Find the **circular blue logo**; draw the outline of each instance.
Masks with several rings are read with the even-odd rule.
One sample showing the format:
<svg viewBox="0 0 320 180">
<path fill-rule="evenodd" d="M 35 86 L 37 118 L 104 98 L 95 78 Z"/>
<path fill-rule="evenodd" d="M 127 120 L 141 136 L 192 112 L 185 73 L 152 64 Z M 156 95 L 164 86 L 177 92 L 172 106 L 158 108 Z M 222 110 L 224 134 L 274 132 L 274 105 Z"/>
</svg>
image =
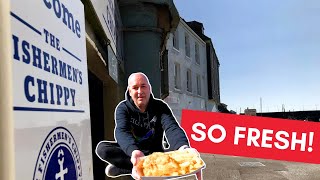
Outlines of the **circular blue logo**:
<svg viewBox="0 0 320 180">
<path fill-rule="evenodd" d="M 66 128 L 62 127 L 57 127 L 50 132 L 43 143 L 38 156 L 37 161 L 34 172 L 33 180 L 82 180 L 82 171 L 79 151 L 77 147 L 76 143 L 71 133 Z"/>
</svg>

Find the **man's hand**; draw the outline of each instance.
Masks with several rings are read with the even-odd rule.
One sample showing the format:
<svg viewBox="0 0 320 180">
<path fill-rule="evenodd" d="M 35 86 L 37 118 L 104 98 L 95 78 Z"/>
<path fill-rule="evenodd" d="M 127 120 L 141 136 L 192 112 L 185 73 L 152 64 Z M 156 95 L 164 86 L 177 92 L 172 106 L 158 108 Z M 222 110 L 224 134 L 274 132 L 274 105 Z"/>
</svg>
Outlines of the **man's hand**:
<svg viewBox="0 0 320 180">
<path fill-rule="evenodd" d="M 187 145 L 185 145 L 181 146 L 178 150 L 184 150 L 197 155 L 198 156 L 200 156 L 198 151 L 194 148 L 192 148 Z"/>
<path fill-rule="evenodd" d="M 135 166 L 136 166 L 138 162 L 139 158 L 144 157 L 144 155 L 142 151 L 138 150 L 134 150 L 132 153 L 131 157 L 131 161 L 134 167 Z"/>
<path fill-rule="evenodd" d="M 135 179 L 140 180 L 141 178 L 137 171 L 137 169 L 136 165 L 137 165 L 140 158 L 143 157 L 144 157 L 143 151 L 142 153 L 140 150 L 134 150 L 132 153 L 131 157 L 131 161 L 133 165 L 132 172 L 132 177 Z"/>
</svg>

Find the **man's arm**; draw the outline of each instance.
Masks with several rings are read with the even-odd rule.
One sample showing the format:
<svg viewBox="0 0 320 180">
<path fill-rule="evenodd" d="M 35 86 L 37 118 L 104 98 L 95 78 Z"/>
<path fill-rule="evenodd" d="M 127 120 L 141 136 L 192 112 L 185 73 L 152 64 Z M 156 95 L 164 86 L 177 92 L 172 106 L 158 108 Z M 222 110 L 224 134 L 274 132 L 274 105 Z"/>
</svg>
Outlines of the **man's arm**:
<svg viewBox="0 0 320 180">
<path fill-rule="evenodd" d="M 161 120 L 162 126 L 165 131 L 166 136 L 168 141 L 170 145 L 170 150 L 176 150 L 183 146 L 185 147 L 189 147 L 189 142 L 184 131 L 177 122 L 170 109 L 167 104 L 164 103 L 160 106 L 162 107 L 161 109 L 162 113 L 161 116 Z"/>
<path fill-rule="evenodd" d="M 134 150 L 138 150 L 135 140 L 131 132 L 130 119 L 130 117 L 128 113 L 127 108 L 124 103 L 124 101 L 117 106 L 115 114 L 116 125 L 115 130 L 115 138 L 117 142 L 120 146 L 123 151 L 129 156 L 131 157 L 132 153 Z"/>
</svg>

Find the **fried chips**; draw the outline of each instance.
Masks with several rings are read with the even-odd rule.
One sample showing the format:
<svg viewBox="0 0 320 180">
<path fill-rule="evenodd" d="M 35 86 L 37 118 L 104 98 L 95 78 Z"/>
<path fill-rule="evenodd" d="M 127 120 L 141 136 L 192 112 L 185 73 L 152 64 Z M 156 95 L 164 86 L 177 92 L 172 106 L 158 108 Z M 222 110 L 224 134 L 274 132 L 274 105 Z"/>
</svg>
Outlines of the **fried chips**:
<svg viewBox="0 0 320 180">
<path fill-rule="evenodd" d="M 166 153 L 156 152 L 150 155 L 145 157 L 138 162 L 137 169 L 140 176 L 178 176 L 188 174 L 204 166 L 204 163 L 197 153 L 193 153 L 186 150 L 176 150 L 178 151 L 173 151 Z"/>
</svg>

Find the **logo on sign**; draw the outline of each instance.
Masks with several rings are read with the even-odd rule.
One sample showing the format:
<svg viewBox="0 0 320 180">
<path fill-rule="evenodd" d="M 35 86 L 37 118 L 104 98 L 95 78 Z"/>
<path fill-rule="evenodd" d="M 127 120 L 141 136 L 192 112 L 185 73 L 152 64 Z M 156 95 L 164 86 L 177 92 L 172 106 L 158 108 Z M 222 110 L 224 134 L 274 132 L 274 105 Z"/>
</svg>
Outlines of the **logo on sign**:
<svg viewBox="0 0 320 180">
<path fill-rule="evenodd" d="M 57 127 L 50 132 L 43 143 L 38 156 L 34 172 L 33 180 L 45 180 L 49 179 L 56 180 L 82 180 L 82 170 L 80 156 L 78 148 L 74 139 L 70 131 L 63 127 Z"/>
</svg>

